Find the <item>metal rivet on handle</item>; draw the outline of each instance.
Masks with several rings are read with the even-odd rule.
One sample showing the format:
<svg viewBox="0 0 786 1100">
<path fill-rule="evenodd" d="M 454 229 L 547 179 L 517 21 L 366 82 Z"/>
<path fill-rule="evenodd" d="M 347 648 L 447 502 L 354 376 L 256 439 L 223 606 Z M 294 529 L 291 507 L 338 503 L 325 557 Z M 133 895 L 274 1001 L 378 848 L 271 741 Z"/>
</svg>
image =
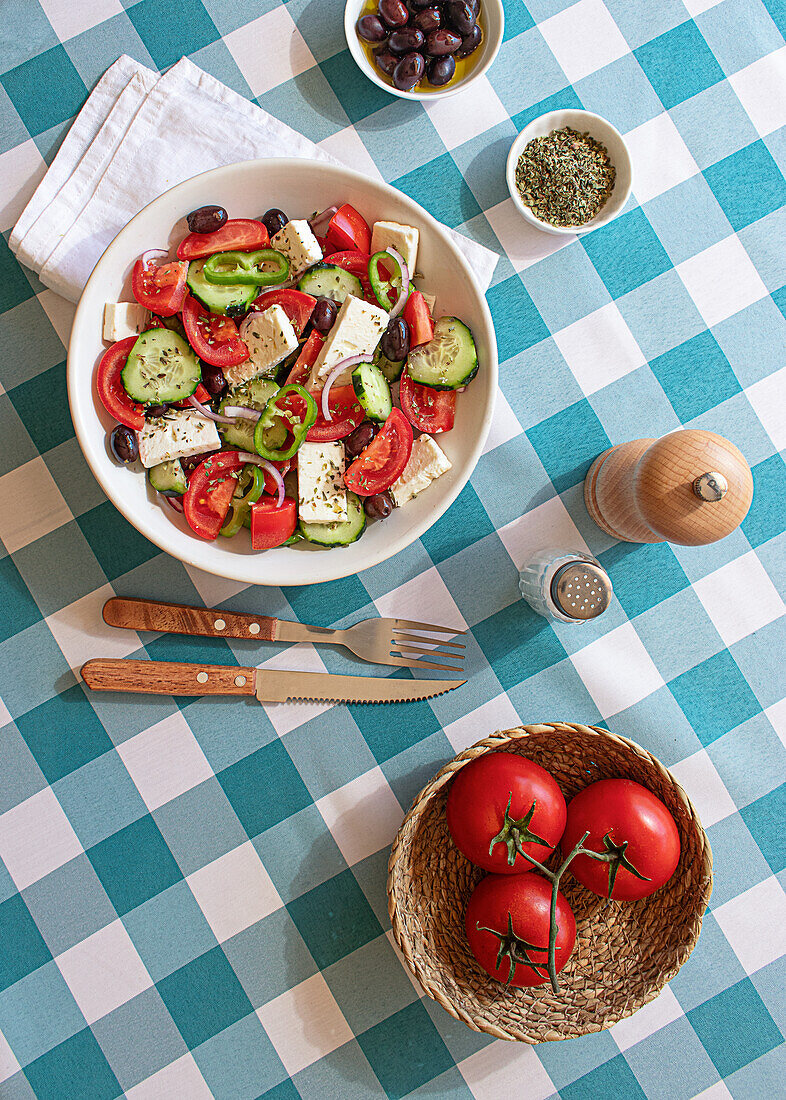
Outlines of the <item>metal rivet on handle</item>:
<svg viewBox="0 0 786 1100">
<path fill-rule="evenodd" d="M 247 678 L 243 675 L 239 675 L 235 678 L 234 682 L 236 686 L 241 687 L 245 686 L 247 682 Z"/>
<path fill-rule="evenodd" d="M 226 622 L 220 618 L 215 620 L 214 625 L 215 629 L 222 630 L 226 628 Z"/>
<path fill-rule="evenodd" d="M 259 633 L 261 628 L 259 623 L 254 622 L 250 624 L 248 628 L 250 633 L 255 635 Z"/>
<path fill-rule="evenodd" d="M 198 683 L 203 684 L 207 683 L 209 678 L 208 674 L 203 671 L 198 673 L 196 678 Z"/>
</svg>

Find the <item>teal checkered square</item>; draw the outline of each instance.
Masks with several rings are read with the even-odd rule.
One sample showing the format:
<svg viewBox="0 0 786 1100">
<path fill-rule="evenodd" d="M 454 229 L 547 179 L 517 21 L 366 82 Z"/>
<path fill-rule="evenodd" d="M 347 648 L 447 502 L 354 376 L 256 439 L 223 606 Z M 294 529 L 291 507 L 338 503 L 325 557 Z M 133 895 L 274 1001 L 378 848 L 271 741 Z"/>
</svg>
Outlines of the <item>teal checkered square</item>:
<svg viewBox="0 0 786 1100">
<path fill-rule="evenodd" d="M 92 1032 L 87 1027 L 25 1067 L 25 1074 L 33 1089 L 36 1100 L 61 1100 L 65 1097 L 90 1096 L 92 1100 L 113 1100 L 123 1094 L 120 1085 Z"/>
<path fill-rule="evenodd" d="M 393 1100 L 398 1100 L 424 1085 L 453 1064 L 448 1050 L 419 1000 L 360 1035 L 358 1041 L 388 1096 Z M 402 1049 L 408 1052 L 404 1060 L 399 1056 Z"/>
<path fill-rule="evenodd" d="M 52 783 L 113 748 L 111 741 L 87 699 L 81 686 L 76 685 L 18 718 L 17 725 L 48 781 Z"/>
<path fill-rule="evenodd" d="M 249 837 L 254 837 L 309 805 L 311 798 L 283 744 L 276 740 L 219 773 L 218 779 L 231 805 Z"/>
<path fill-rule="evenodd" d="M 71 438 L 74 434 L 68 407 L 65 379 L 66 364 L 63 362 L 38 375 L 12 390 L 10 396 L 14 406 L 37 449 L 42 454 Z"/>
<path fill-rule="evenodd" d="M 113 1071 L 122 1085 L 127 1089 L 146 1079 L 187 1052 L 186 1044 L 156 989 L 152 987 L 142 992 L 93 1024 L 92 1030 Z"/>
<path fill-rule="evenodd" d="M 760 705 L 729 651 L 724 649 L 669 683 L 669 688 L 704 745 L 708 744 L 760 711 Z"/>
<path fill-rule="evenodd" d="M 668 543 L 660 543 L 636 545 L 623 543 L 616 545 L 600 555 L 599 560 L 610 576 L 614 593 L 622 605 L 628 617 L 632 619 L 688 587 L 689 581 Z M 658 586 L 652 584 L 652 576 L 658 576 Z"/>
<path fill-rule="evenodd" d="M 158 982 L 156 988 L 188 1047 L 192 1049 L 252 1012 L 252 1007 L 221 948 L 217 946 Z"/>
<path fill-rule="evenodd" d="M 139 0 L 128 8 L 128 16 L 136 29 L 158 68 L 163 70 L 184 56 L 195 52 L 217 39 L 219 34 L 201 0 L 186 0 L 175 7 L 163 6 L 154 0 Z"/>
<path fill-rule="evenodd" d="M 323 969 L 380 935 L 383 930 L 349 869 L 287 903 L 287 908 L 317 965 Z"/>
<path fill-rule="evenodd" d="M 721 1075 L 725 1077 L 765 1054 L 783 1042 L 783 1038 L 750 980 L 746 978 L 689 1012 L 688 1018 Z"/>
<path fill-rule="evenodd" d="M 87 90 L 63 46 L 59 44 L 1 75 L 0 80 L 30 134 L 36 136 L 76 114 L 83 104 Z"/>
<path fill-rule="evenodd" d="M 689 19 L 633 51 L 665 107 L 669 109 L 715 84 L 724 78 L 723 71 L 695 23 Z"/>
<path fill-rule="evenodd" d="M 182 876 L 153 819 L 149 815 L 123 828 L 89 850 L 87 854 L 107 894 L 120 915 L 127 913 L 172 885 Z"/>
<path fill-rule="evenodd" d="M 34 920 L 21 896 L 16 894 L 0 904 L 0 939 L 5 945 L 4 950 L 0 956 L 0 982 L 3 988 L 10 986 L 26 975 L 51 960 L 52 956 Z"/>
<path fill-rule="evenodd" d="M 784 844 L 780 824 L 786 811 L 786 783 L 743 808 L 740 812 L 744 822 L 770 865 L 774 873 L 779 874 L 786 866 L 786 848 Z"/>
<path fill-rule="evenodd" d="M 705 177 L 734 230 L 738 231 L 783 206 L 786 201 L 786 183 L 773 158 L 763 141 L 757 141 L 711 166 L 705 171 Z"/>
<path fill-rule="evenodd" d="M 560 493 L 583 480 L 592 461 L 610 445 L 610 441 L 589 402 L 584 398 L 529 429 L 526 434 L 532 444 L 556 491 Z M 571 437 L 571 447 L 567 449 L 561 446 L 567 432 Z"/>
<path fill-rule="evenodd" d="M 630 211 L 582 238 L 582 243 L 612 298 L 616 299 L 669 270 L 671 266 L 667 253 L 642 210 L 638 208 Z"/>
</svg>

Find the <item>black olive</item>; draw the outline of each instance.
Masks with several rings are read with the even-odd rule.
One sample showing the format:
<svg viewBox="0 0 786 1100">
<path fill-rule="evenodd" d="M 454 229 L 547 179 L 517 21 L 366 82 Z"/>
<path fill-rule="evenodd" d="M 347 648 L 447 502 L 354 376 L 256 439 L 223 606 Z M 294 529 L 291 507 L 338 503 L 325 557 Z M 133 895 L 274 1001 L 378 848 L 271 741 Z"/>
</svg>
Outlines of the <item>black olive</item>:
<svg viewBox="0 0 786 1100">
<path fill-rule="evenodd" d="M 115 458 L 122 463 L 130 463 L 136 460 L 138 456 L 138 444 L 136 434 L 133 430 L 123 425 L 118 424 L 112 431 L 110 437 L 110 448 Z"/>
<path fill-rule="evenodd" d="M 456 54 L 457 58 L 465 58 L 471 55 L 480 46 L 483 37 L 480 25 L 476 23 L 471 33 L 463 38 L 461 45 Z"/>
<path fill-rule="evenodd" d="M 390 27 L 404 26 L 407 22 L 409 17 L 409 13 L 405 5 L 399 0 L 379 0 L 378 10 L 380 18 Z"/>
<path fill-rule="evenodd" d="M 470 34 L 475 26 L 477 15 L 474 5 L 463 0 L 452 0 L 446 6 L 446 15 L 449 24 L 462 38 Z"/>
<path fill-rule="evenodd" d="M 349 457 L 354 458 L 358 456 L 371 442 L 375 436 L 377 430 L 373 424 L 366 422 L 357 427 L 344 441 L 345 451 Z"/>
<path fill-rule="evenodd" d="M 310 319 L 313 328 L 317 330 L 321 335 L 326 335 L 332 327 L 336 319 L 339 308 L 338 303 L 332 299 L 326 297 L 322 297 L 317 300 Z"/>
<path fill-rule="evenodd" d="M 424 75 L 425 67 L 425 62 L 422 54 L 417 52 L 411 52 L 404 55 L 395 67 L 392 78 L 393 84 L 398 90 L 411 91 Z"/>
<path fill-rule="evenodd" d="M 220 396 L 225 390 L 227 385 L 223 370 L 219 367 L 202 361 L 201 366 L 201 381 L 212 397 Z"/>
<path fill-rule="evenodd" d="M 400 58 L 394 55 L 387 47 L 381 50 L 377 50 L 374 55 L 374 60 L 377 67 L 382 73 L 391 78 Z"/>
<path fill-rule="evenodd" d="M 394 362 L 400 362 L 407 357 L 410 345 L 410 334 L 408 322 L 401 317 L 397 317 L 389 322 L 380 342 L 380 348 L 383 355 L 388 359 Z"/>
<path fill-rule="evenodd" d="M 462 46 L 462 40 L 460 36 L 446 29 L 439 29 L 429 33 L 426 42 L 425 48 L 428 55 L 434 57 L 438 57 L 454 53 Z"/>
<path fill-rule="evenodd" d="M 188 227 L 191 232 L 204 234 L 214 232 L 222 227 L 228 219 L 227 211 L 223 207 L 212 205 L 207 205 L 190 212 L 187 216 Z"/>
<path fill-rule="evenodd" d="M 372 14 L 363 16 L 357 21 L 356 28 L 359 37 L 365 41 L 377 45 L 385 40 L 389 33 L 386 27 L 378 16 Z"/>
<path fill-rule="evenodd" d="M 390 50 L 394 53 L 403 55 L 412 51 L 419 51 L 424 44 L 425 38 L 422 32 L 417 28 L 413 26 L 408 26 L 393 32 L 390 36 L 388 45 Z"/>
<path fill-rule="evenodd" d="M 260 219 L 265 226 L 271 238 L 288 224 L 289 220 L 284 212 L 277 208 L 272 208 L 264 213 Z"/>
<path fill-rule="evenodd" d="M 378 519 L 383 519 L 389 516 L 393 510 L 394 504 L 392 496 L 388 491 L 385 491 L 365 498 L 364 507 L 367 517 Z"/>
<path fill-rule="evenodd" d="M 248 313 L 250 306 L 246 304 L 235 303 L 225 306 L 225 312 L 226 316 L 237 319 L 238 318 L 243 318 Z"/>
<path fill-rule="evenodd" d="M 152 404 L 145 406 L 144 412 L 145 418 L 155 418 L 164 415 L 168 410 L 169 406 L 165 403 L 159 404 Z"/>
<path fill-rule="evenodd" d="M 446 56 L 432 58 L 428 66 L 428 80 L 431 85 L 436 87 L 440 87 L 448 84 L 455 74 L 455 59 L 453 55 L 444 55 Z"/>
<path fill-rule="evenodd" d="M 423 9 L 415 15 L 413 23 L 424 35 L 441 27 L 442 17 L 439 9 L 435 7 Z"/>
</svg>

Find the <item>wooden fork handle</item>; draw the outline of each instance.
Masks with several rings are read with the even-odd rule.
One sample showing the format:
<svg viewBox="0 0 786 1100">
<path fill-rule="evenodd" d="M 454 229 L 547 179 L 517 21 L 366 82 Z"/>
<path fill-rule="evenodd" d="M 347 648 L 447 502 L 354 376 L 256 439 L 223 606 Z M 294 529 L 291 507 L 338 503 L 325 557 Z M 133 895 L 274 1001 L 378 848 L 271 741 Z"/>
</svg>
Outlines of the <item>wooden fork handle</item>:
<svg viewBox="0 0 786 1100">
<path fill-rule="evenodd" d="M 106 602 L 103 609 L 104 620 L 110 625 L 122 628 L 183 634 L 196 636 L 225 637 L 272 641 L 276 641 L 278 620 L 270 617 L 138 599 L 113 597 Z"/>
<path fill-rule="evenodd" d="M 225 666 L 104 658 L 89 660 L 80 670 L 85 683 L 93 690 L 188 696 L 227 695 L 254 696 L 256 669 L 249 667 Z"/>
</svg>

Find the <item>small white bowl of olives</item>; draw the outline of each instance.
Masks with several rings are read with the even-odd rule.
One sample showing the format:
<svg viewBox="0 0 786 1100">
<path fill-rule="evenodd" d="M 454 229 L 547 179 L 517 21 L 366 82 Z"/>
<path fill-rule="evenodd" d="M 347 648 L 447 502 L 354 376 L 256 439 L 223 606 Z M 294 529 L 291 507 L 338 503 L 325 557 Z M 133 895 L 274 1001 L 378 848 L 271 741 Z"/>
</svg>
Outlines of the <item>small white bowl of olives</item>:
<svg viewBox="0 0 786 1100">
<path fill-rule="evenodd" d="M 397 97 L 425 102 L 453 95 L 463 90 L 485 73 L 494 60 L 501 44 L 504 30 L 504 9 L 500 0 L 347 0 L 344 21 L 346 39 L 352 56 L 363 73 L 375 84 Z"/>
</svg>

